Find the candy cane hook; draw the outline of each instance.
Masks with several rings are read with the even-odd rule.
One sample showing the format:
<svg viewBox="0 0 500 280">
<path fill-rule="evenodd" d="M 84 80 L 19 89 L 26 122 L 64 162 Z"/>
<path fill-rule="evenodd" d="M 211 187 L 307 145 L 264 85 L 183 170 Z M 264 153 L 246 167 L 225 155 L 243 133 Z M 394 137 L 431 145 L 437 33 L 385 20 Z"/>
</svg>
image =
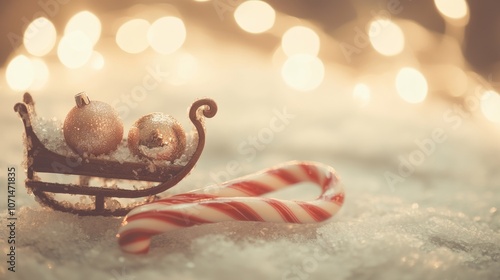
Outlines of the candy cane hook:
<svg viewBox="0 0 500 280">
<path fill-rule="evenodd" d="M 342 206 L 344 199 L 344 191 L 333 168 L 324 164 L 312 162 L 300 162 L 294 161 L 250 175 L 217 185 L 212 186 L 173 196 L 140 206 L 134 209 L 125 217 L 117 235 L 118 241 L 123 251 L 130 253 L 141 254 L 148 253 L 152 236 L 181 228 L 202 224 L 229 221 L 255 221 L 285 223 L 312 223 L 324 221 L 334 215 Z M 292 201 L 260 197 L 261 195 L 288 187 L 303 182 L 311 182 L 321 188 L 321 195 L 313 201 Z"/>
</svg>

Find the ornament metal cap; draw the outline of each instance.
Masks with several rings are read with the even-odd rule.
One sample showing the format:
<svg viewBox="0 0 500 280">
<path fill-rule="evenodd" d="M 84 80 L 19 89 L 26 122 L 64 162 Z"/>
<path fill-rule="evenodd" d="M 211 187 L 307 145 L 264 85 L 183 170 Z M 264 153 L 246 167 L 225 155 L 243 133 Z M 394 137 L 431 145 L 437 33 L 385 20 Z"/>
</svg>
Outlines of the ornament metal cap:
<svg viewBox="0 0 500 280">
<path fill-rule="evenodd" d="M 90 100 L 88 96 L 87 96 L 85 92 L 81 92 L 75 95 L 75 101 L 78 108 L 80 108 L 86 105 L 90 104 Z"/>
</svg>

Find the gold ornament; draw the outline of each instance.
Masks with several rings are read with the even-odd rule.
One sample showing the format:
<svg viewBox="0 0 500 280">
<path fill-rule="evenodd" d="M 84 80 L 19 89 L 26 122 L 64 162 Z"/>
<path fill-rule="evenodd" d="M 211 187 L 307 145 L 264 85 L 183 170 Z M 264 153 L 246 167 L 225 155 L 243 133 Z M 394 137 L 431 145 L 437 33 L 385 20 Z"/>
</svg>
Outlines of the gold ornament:
<svg viewBox="0 0 500 280">
<path fill-rule="evenodd" d="M 76 106 L 67 114 L 63 127 L 64 138 L 68 146 L 77 153 L 81 155 L 95 155 L 106 154 L 116 149 L 122 140 L 123 136 L 123 125 L 117 113 L 112 106 L 106 103 L 98 101 L 90 101 L 87 95 L 83 92 L 75 95 Z"/>
<path fill-rule="evenodd" d="M 173 161 L 181 156 L 185 150 L 186 146 L 186 135 L 181 125 L 172 116 L 162 113 L 156 112 L 144 116 L 137 120 L 129 132 L 128 137 L 128 147 L 133 154 L 151 159 Z"/>
</svg>

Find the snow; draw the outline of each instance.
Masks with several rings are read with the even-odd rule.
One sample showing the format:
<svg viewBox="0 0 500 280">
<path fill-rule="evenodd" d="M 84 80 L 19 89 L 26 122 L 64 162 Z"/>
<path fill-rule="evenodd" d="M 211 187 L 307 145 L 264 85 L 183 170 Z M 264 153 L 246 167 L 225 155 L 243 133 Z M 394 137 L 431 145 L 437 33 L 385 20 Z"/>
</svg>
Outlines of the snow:
<svg viewBox="0 0 500 280">
<path fill-rule="evenodd" d="M 354 78 L 328 64 L 323 84 L 317 91 L 306 93 L 296 92 L 284 86 L 278 70 L 250 48 L 241 45 L 227 46 L 239 49 L 237 53 L 218 51 L 216 43 L 204 45 L 205 53 L 191 50 L 200 61 L 202 77 L 184 86 L 172 86 L 165 80 L 123 115 L 125 131 L 142 115 L 156 111 L 168 112 L 182 122 L 186 132 L 190 125 L 184 112 L 193 100 L 208 95 L 218 103 L 219 111 L 214 118 L 206 120 L 207 140 L 204 152 L 194 171 L 176 187 L 162 195 L 179 193 L 250 173 L 290 160 L 313 160 L 332 165 L 341 177 L 346 190 L 345 204 L 337 216 L 323 224 L 297 225 L 245 222 L 229 222 L 188 228 L 161 235 L 153 239 L 151 252 L 144 256 L 127 255 L 120 251 L 115 237 L 122 218 L 106 217 L 81 217 L 41 207 L 24 187 L 22 123 L 11 107 L 21 99 L 21 93 L 3 92 L 0 114 L 4 131 L 0 180 L 6 182 L 6 166 L 17 167 L 17 219 L 16 236 L 17 270 L 15 274 L 8 271 L 4 260 L 0 266 L 0 275 L 6 279 L 278 279 L 496 279 L 500 273 L 500 187 L 499 156 L 500 127 L 485 120 L 477 109 L 455 122 L 448 122 L 442 117 L 455 104 L 431 96 L 424 104 L 414 105 L 404 103 L 389 89 L 391 84 L 384 73 L 380 73 L 380 86 L 372 88 L 373 100 L 361 109 L 352 101 L 351 92 Z M 33 91 L 38 115 L 48 118 L 45 129 L 54 131 L 53 116 L 61 121 L 73 105 L 73 94 L 84 90 L 90 95 L 99 92 L 100 101 L 112 103 L 139 83 L 150 66 L 163 61 L 147 53 L 141 59 L 131 60 L 130 71 L 112 71 L 104 68 L 105 74 L 78 76 L 54 61 L 50 66 L 56 78 L 42 91 Z M 447 140 L 435 143 L 428 156 L 417 144 L 431 138 L 436 129 L 442 130 Z M 5 202 L 2 202 L 0 247 L 4 256 L 8 253 Z M 425 156 L 402 175 L 398 170 L 418 150 Z M 119 52 L 104 53 L 108 65 L 118 65 L 122 70 L 124 62 Z M 296 189 L 295 198 L 308 196 L 308 189 Z M 389 172 L 401 178 L 391 183 L 386 179 Z M 272 131 L 271 139 L 259 137 L 263 131 Z M 272 129 L 272 119 L 283 129 Z M 114 208 L 121 201 L 107 200 Z M 212 65 L 211 60 L 218 60 L 218 67 Z"/>
</svg>

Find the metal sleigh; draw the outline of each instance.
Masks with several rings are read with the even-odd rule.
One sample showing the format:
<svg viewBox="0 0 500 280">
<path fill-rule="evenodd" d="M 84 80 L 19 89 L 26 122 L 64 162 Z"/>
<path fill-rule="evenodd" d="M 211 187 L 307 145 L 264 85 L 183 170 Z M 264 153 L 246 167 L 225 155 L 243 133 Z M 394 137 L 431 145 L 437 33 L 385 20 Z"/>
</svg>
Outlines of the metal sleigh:
<svg viewBox="0 0 500 280">
<path fill-rule="evenodd" d="M 198 142 L 194 153 L 185 165 L 166 164 L 155 165 L 153 169 L 150 162 L 120 162 L 95 158 L 78 157 L 78 164 L 68 167 L 68 157 L 59 154 L 46 148 L 34 131 L 32 124 L 36 114 L 33 99 L 29 93 L 24 93 L 23 102 L 15 104 L 14 110 L 21 116 L 25 128 L 27 157 L 27 173 L 26 186 L 38 198 L 39 202 L 56 210 L 81 215 L 122 216 L 126 215 L 132 208 L 145 203 L 154 199 L 156 195 L 176 185 L 192 170 L 202 153 L 205 143 L 205 132 L 203 123 L 204 117 L 211 118 L 217 113 L 217 105 L 212 99 L 201 99 L 194 102 L 189 109 L 189 117 L 198 134 Z M 44 182 L 39 179 L 36 172 L 45 173 L 53 173 L 73 175 L 79 175 L 83 178 L 93 177 L 154 182 L 154 186 L 142 189 L 107 188 L 88 185 L 88 180 L 80 180 L 80 184 L 69 184 Z M 85 195 L 95 198 L 93 207 L 85 209 L 78 208 L 71 204 L 58 201 L 53 194 L 58 193 L 77 195 Z M 105 199 L 110 198 L 141 198 L 145 198 L 142 202 L 113 209 L 106 208 Z"/>
</svg>

